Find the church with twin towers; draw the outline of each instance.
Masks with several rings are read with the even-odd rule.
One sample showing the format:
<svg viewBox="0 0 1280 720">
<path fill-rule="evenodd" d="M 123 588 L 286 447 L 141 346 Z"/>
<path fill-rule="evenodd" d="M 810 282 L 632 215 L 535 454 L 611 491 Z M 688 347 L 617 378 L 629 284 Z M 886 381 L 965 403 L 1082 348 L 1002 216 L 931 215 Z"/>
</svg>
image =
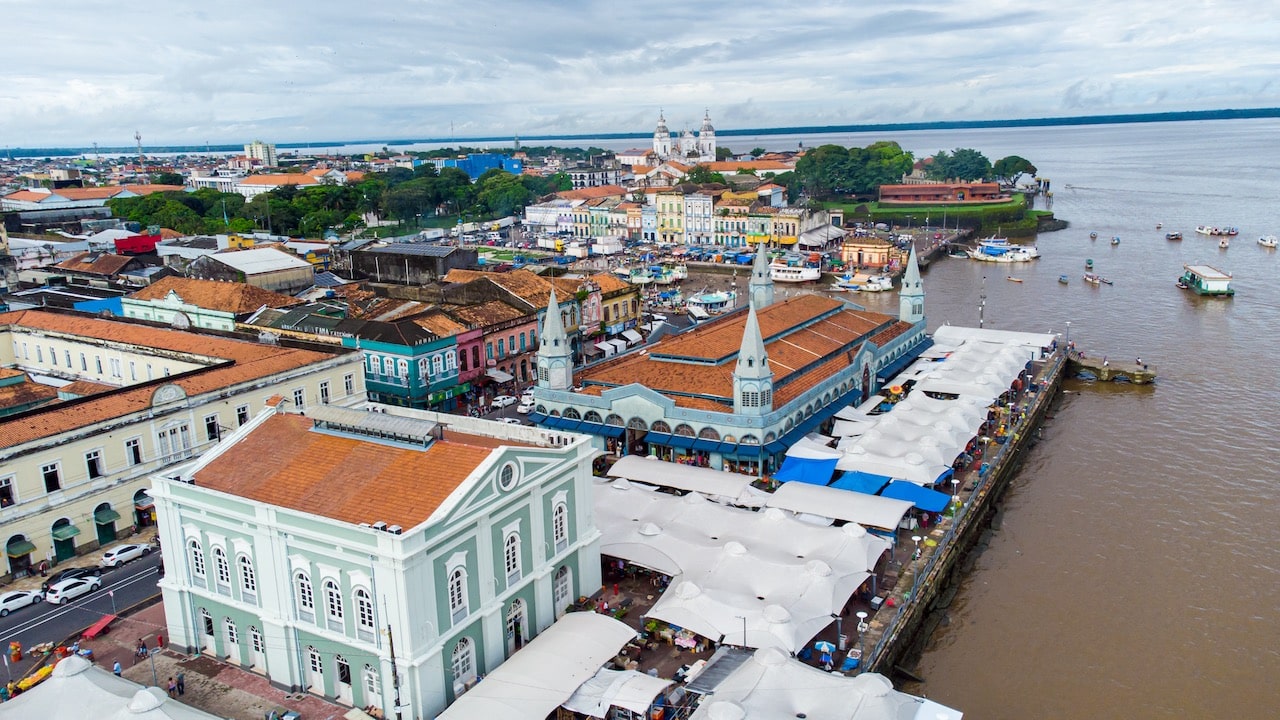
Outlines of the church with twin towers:
<svg viewBox="0 0 1280 720">
<path fill-rule="evenodd" d="M 653 151 L 659 161 L 673 160 L 686 163 L 703 163 L 716 161 L 716 145 L 715 130 L 711 123 L 709 109 L 704 112 L 702 124 L 696 136 L 691 130 L 685 129 L 675 136 L 671 133 L 667 125 L 664 113 L 660 111 L 660 115 L 653 139 Z"/>
</svg>

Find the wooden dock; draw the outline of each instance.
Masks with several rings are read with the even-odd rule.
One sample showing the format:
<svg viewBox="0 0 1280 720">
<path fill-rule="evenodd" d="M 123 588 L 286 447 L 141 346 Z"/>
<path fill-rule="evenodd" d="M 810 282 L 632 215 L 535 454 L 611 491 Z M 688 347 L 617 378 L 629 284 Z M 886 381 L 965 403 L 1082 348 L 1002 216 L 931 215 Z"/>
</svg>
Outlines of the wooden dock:
<svg viewBox="0 0 1280 720">
<path fill-rule="evenodd" d="M 1094 374 L 1100 381 L 1111 381 L 1130 382 L 1136 384 L 1146 384 L 1154 382 L 1158 376 L 1156 367 L 1148 363 L 1144 363 L 1113 361 L 1106 355 L 1090 355 L 1077 350 L 1071 350 L 1068 356 L 1069 365 L 1068 369 L 1070 373 L 1085 371 Z"/>
</svg>

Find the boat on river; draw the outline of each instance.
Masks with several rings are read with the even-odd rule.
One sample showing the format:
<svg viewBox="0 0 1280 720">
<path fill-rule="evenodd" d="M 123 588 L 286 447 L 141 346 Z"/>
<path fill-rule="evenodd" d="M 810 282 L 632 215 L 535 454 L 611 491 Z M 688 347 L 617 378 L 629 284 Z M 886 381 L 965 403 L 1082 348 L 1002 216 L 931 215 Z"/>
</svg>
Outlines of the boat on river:
<svg viewBox="0 0 1280 720">
<path fill-rule="evenodd" d="M 821 268 L 804 265 L 790 265 L 775 262 L 769 266 L 771 280 L 778 282 L 808 282 L 818 280 L 821 276 Z"/>
<path fill-rule="evenodd" d="M 1218 242 L 1219 248 L 1224 249 L 1228 249 L 1230 241 L 1228 237 L 1222 237 Z"/>
<path fill-rule="evenodd" d="M 1238 234 L 1238 228 L 1234 227 L 1222 227 L 1201 225 L 1196 228 L 1196 233 L 1208 236 L 1234 236 Z"/>
<path fill-rule="evenodd" d="M 1165 234 L 1165 239 L 1171 241 L 1178 240 L 1182 239 L 1182 232 L 1173 231 Z"/>
<path fill-rule="evenodd" d="M 1198 295 L 1225 297 L 1234 296 L 1234 289 L 1229 285 L 1232 278 L 1230 274 L 1208 265 L 1184 265 L 1184 274 L 1177 280 L 1176 285 L 1182 289 L 1190 289 Z"/>
<path fill-rule="evenodd" d="M 863 280 L 858 280 L 855 276 L 845 275 L 834 284 L 838 290 L 857 292 L 885 292 L 893 289 L 893 278 L 887 275 L 872 275 Z"/>
<path fill-rule="evenodd" d="M 1273 235 L 1269 235 L 1258 238 L 1258 244 L 1266 248 L 1277 248 L 1277 238 Z"/>
<path fill-rule="evenodd" d="M 1111 244 L 1114 246 L 1120 244 L 1120 238 L 1117 236 L 1113 236 L 1111 240 Z"/>
<path fill-rule="evenodd" d="M 1092 270 L 1094 267 L 1094 263 L 1092 259 L 1085 259 L 1085 270 Z"/>
<path fill-rule="evenodd" d="M 1098 236 L 1097 232 L 1091 232 L 1089 236 L 1091 240 L 1096 240 Z"/>
<path fill-rule="evenodd" d="M 998 238 L 993 236 L 979 241 L 976 247 L 968 251 L 970 258 L 978 261 L 1003 263 L 1031 261 L 1039 257 L 1038 249 L 1033 246 L 1010 244 L 1006 238 Z"/>
<path fill-rule="evenodd" d="M 1022 283 L 1023 279 L 1012 276 L 1007 276 L 1006 280 L 1017 283 Z"/>
<path fill-rule="evenodd" d="M 698 319 L 721 313 L 733 309 L 736 298 L 736 291 L 727 291 L 710 292 L 704 291 L 685 299 L 685 306 L 690 315 Z"/>
<path fill-rule="evenodd" d="M 1069 283 L 1069 279 L 1067 275 L 1064 274 L 1059 276 L 1058 282 L 1065 285 Z"/>
</svg>

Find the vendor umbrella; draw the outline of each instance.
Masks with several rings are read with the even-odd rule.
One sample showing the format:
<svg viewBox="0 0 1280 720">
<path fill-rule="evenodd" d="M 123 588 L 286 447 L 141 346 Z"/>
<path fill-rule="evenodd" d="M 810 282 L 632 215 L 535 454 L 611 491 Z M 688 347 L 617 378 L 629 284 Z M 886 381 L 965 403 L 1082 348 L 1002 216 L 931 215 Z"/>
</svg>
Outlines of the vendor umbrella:
<svg viewBox="0 0 1280 720">
<path fill-rule="evenodd" d="M 817 641 L 814 645 L 815 650 L 821 653 L 832 653 L 835 649 L 835 645 L 827 641 Z"/>
</svg>

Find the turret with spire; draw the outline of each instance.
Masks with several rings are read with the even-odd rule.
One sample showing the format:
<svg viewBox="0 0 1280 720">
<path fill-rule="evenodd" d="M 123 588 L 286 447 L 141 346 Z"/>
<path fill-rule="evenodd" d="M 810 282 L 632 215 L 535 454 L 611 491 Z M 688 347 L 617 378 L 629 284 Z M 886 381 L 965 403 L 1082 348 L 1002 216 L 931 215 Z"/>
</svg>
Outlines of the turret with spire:
<svg viewBox="0 0 1280 720">
<path fill-rule="evenodd" d="M 762 334 L 759 326 L 756 307 L 754 303 L 749 307 L 743 333 L 742 343 L 739 351 L 733 376 L 734 396 L 734 414 L 757 416 L 764 415 L 772 410 L 773 373 L 770 368 Z"/>
<path fill-rule="evenodd" d="M 914 243 L 910 250 L 906 268 L 902 279 L 899 297 L 900 307 L 900 313 L 899 320 L 914 324 L 925 320 L 924 305 L 924 294 Z"/>
<path fill-rule="evenodd" d="M 766 244 L 763 240 L 757 244 L 757 252 L 753 264 L 748 289 L 748 299 L 750 304 L 758 309 L 762 309 L 772 304 L 774 297 L 774 285 L 771 277 L 766 249 Z"/>
<path fill-rule="evenodd" d="M 653 150 L 659 160 L 664 160 L 669 159 L 672 153 L 670 133 L 665 120 L 665 115 L 660 109 L 660 117 L 654 133 L 653 142 Z"/>
<path fill-rule="evenodd" d="M 553 390 L 567 390 L 573 385 L 571 349 L 565 331 L 554 287 L 551 291 L 549 302 L 542 325 L 540 342 L 537 358 L 537 387 Z"/>
</svg>

